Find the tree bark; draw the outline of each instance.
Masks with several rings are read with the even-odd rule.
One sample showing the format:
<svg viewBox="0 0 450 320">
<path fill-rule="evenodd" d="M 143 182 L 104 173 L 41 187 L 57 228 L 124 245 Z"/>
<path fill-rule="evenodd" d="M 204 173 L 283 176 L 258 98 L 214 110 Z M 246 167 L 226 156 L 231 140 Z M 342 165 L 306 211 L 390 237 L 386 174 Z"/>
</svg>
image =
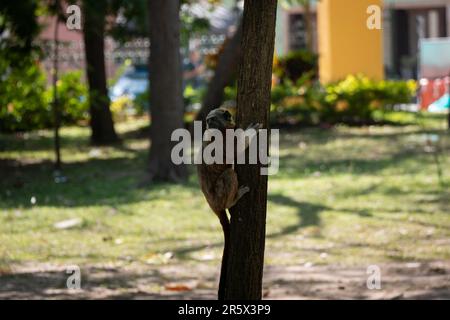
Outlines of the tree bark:
<svg viewBox="0 0 450 320">
<path fill-rule="evenodd" d="M 226 86 L 231 84 L 236 73 L 239 60 L 241 53 L 242 23 L 241 23 L 233 36 L 225 45 L 223 52 L 220 54 L 214 75 L 208 86 L 206 94 L 202 102 L 202 106 L 197 116 L 197 120 L 204 121 L 209 112 L 214 109 L 219 107 L 223 102 L 224 90 Z"/>
<path fill-rule="evenodd" d="M 171 151 L 176 142 L 171 142 L 171 135 L 174 130 L 184 127 L 184 111 L 182 93 L 182 87 L 180 45 L 180 25 L 179 12 L 180 4 L 179 0 L 149 0 L 150 34 L 150 43 L 151 43 L 149 80 L 150 84 L 151 144 L 149 163 L 149 176 L 150 180 L 178 182 L 186 179 L 187 173 L 185 165 L 175 165 L 171 159 Z"/>
<path fill-rule="evenodd" d="M 89 88 L 89 94 L 91 137 L 91 143 L 98 145 L 103 145 L 117 142 L 118 138 L 115 131 L 111 112 L 109 108 L 109 100 L 107 88 L 105 64 L 104 47 L 105 20 L 106 12 L 106 1 L 93 1 L 85 0 L 83 3 L 83 11 L 84 23 L 83 28 L 87 76 Z"/>
<path fill-rule="evenodd" d="M 61 162 L 60 139 L 60 135 L 59 131 L 61 122 L 60 110 L 58 100 L 58 96 L 57 87 L 59 72 L 59 23 L 59 7 L 57 7 L 55 22 L 54 36 L 53 67 L 53 105 L 54 127 L 54 140 L 55 162 L 55 170 L 57 171 L 61 170 Z M 56 5 L 60 5 L 57 2 Z"/>
<path fill-rule="evenodd" d="M 261 175 L 260 170 L 261 164 L 253 165 L 246 164 L 236 166 L 239 184 L 250 186 L 250 192 L 243 197 L 231 210 L 231 246 L 227 272 L 228 276 L 225 295 L 226 299 L 240 299 L 251 300 L 262 299 L 262 284 L 265 238 L 265 234 L 267 195 L 267 176 Z M 268 128 L 270 107 L 271 85 L 277 0 L 246 0 L 244 7 L 242 45 L 242 55 L 239 65 L 237 104 L 237 125 L 243 129 L 252 123 L 261 123 L 264 128 Z"/>
<path fill-rule="evenodd" d="M 306 42 L 306 46 L 309 52 L 314 52 L 313 35 L 313 28 L 312 19 L 311 8 L 311 4 L 310 0 L 305 0 L 304 3 L 304 12 L 305 24 Z"/>
<path fill-rule="evenodd" d="M 450 132 L 450 80 L 448 83 L 448 89 L 447 91 L 449 95 L 449 98 L 447 102 L 448 112 L 448 120 L 447 118 L 448 125 L 448 129 Z M 448 76 L 450 77 L 450 73 Z"/>
</svg>

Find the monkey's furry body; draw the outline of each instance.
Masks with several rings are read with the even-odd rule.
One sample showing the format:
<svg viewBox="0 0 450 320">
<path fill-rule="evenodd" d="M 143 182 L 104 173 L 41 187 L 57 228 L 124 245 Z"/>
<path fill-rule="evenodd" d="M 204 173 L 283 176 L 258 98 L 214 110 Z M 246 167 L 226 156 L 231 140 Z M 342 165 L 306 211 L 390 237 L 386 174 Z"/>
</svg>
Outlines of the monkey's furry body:
<svg viewBox="0 0 450 320">
<path fill-rule="evenodd" d="M 244 186 L 239 187 L 238 182 L 238 178 L 232 164 L 207 164 L 203 163 L 197 166 L 201 189 L 204 194 L 207 201 L 212 210 L 218 217 L 222 227 L 224 235 L 224 248 L 222 260 L 220 280 L 218 294 L 219 300 L 223 300 L 225 295 L 225 285 L 227 274 L 227 263 L 229 254 L 230 234 L 230 221 L 227 215 L 226 210 L 234 206 L 237 202 L 245 193 L 249 192 L 249 188 Z M 206 119 L 207 125 L 207 129 L 215 129 L 219 130 L 224 134 L 227 129 L 235 129 L 235 125 L 231 115 L 227 110 L 219 108 L 210 112 Z M 258 129 L 260 125 L 251 125 L 249 129 Z M 225 155 L 226 150 L 222 153 Z M 204 146 L 208 144 L 207 141 Z"/>
</svg>

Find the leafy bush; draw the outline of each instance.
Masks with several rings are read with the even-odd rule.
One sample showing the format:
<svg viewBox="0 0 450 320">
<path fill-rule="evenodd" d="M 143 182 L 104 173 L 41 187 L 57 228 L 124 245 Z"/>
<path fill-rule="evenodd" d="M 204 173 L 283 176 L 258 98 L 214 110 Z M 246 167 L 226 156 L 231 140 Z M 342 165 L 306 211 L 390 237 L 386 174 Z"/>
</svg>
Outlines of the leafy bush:
<svg viewBox="0 0 450 320">
<path fill-rule="evenodd" d="M 224 90 L 224 101 L 232 100 L 236 100 L 237 98 L 237 86 L 236 81 L 234 84 L 230 86 L 226 86 Z"/>
<path fill-rule="evenodd" d="M 144 113 L 149 111 L 150 91 L 148 90 L 147 89 L 144 93 L 137 95 L 133 102 L 134 102 L 134 107 L 137 115 L 143 115 Z"/>
<path fill-rule="evenodd" d="M 112 113 L 113 117 L 115 121 L 119 120 L 123 120 L 127 118 L 127 116 L 136 114 L 136 110 L 134 101 L 128 96 L 121 96 L 111 102 L 110 109 Z"/>
<path fill-rule="evenodd" d="M 324 98 L 324 94 L 323 90 L 317 82 L 313 82 L 311 78 L 313 76 L 309 73 L 307 73 L 300 78 L 299 78 L 295 84 L 290 80 L 285 81 L 277 85 L 272 88 L 272 100 L 271 113 L 272 121 L 278 123 L 286 123 L 299 122 L 313 124 L 318 124 L 321 120 L 321 113 L 323 108 L 321 102 Z"/>
<path fill-rule="evenodd" d="M 318 56 L 314 53 L 307 50 L 299 50 L 297 51 L 293 51 L 282 57 L 274 59 L 274 64 L 273 69 L 276 76 L 281 79 L 281 82 L 288 80 L 295 82 L 306 74 L 308 73 L 313 79 L 317 78 L 318 74 Z"/>
<path fill-rule="evenodd" d="M 65 125 L 77 123 L 81 120 L 87 120 L 89 116 L 88 109 L 88 102 L 87 98 L 88 92 L 86 85 L 82 81 L 82 71 L 72 71 L 61 76 L 57 83 L 57 92 L 59 107 L 61 114 L 61 124 Z M 46 92 L 46 99 L 47 105 L 51 105 L 53 101 L 53 89 L 50 85 Z"/>
<path fill-rule="evenodd" d="M 369 122 L 373 120 L 373 112 L 377 110 L 389 110 L 394 104 L 409 103 L 415 95 L 417 89 L 417 85 L 415 81 L 395 81 L 389 80 L 375 81 L 361 75 L 356 76 L 350 75 L 342 81 L 327 85 L 325 87 L 326 94 L 323 101 L 324 109 L 324 116 L 325 120 L 333 122 Z"/>
<path fill-rule="evenodd" d="M 201 87 L 195 88 L 190 85 L 187 85 L 184 90 L 183 94 L 183 98 L 185 107 L 186 110 L 190 111 L 195 110 L 200 108 L 202 101 L 203 98 L 206 91 L 206 87 Z"/>
<path fill-rule="evenodd" d="M 416 93 L 417 86 L 415 81 L 393 81 L 387 80 L 375 81 L 361 75 L 355 76 L 351 75 L 341 81 L 323 86 L 312 80 L 312 75 L 307 73 L 294 83 L 289 80 L 272 87 L 272 120 L 279 123 L 288 122 L 299 122 L 311 124 L 325 123 L 336 123 L 340 122 L 361 124 L 373 122 L 375 112 L 390 110 L 394 104 L 409 103 Z"/>
<path fill-rule="evenodd" d="M 50 124 L 50 111 L 45 102 L 44 98 L 46 79 L 37 62 L 30 59 L 25 59 L 11 67 L 7 59 L 0 59 L 0 75 L 1 79 L 0 84 L 0 131 L 6 132 L 21 131 L 46 127 Z"/>
<path fill-rule="evenodd" d="M 11 67 L 10 63 L 5 59 L 0 59 L 0 72 L 1 76 L 0 87 L 0 131 L 4 132 L 27 131 L 51 127 L 53 123 L 52 100 L 53 102 L 53 88 L 47 85 L 46 77 L 38 63 L 31 59 L 25 59 Z M 81 72 L 70 72 L 63 75 L 57 84 L 59 103 L 61 114 L 61 122 L 63 125 L 72 124 L 84 119 L 87 119 L 88 113 L 86 97 L 87 90 L 81 79 Z"/>
</svg>

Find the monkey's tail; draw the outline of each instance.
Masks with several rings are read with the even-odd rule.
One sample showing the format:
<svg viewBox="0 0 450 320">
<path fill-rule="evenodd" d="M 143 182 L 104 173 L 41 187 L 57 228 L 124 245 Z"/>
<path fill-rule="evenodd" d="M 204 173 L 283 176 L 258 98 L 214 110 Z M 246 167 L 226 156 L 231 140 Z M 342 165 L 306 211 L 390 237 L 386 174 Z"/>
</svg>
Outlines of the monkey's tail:
<svg viewBox="0 0 450 320">
<path fill-rule="evenodd" d="M 219 280 L 218 300 L 225 300 L 225 293 L 227 273 L 227 268 L 229 255 L 230 245 L 230 222 L 227 215 L 225 209 L 219 214 L 220 223 L 221 223 L 224 235 L 224 247 L 221 266 L 220 281 Z"/>
</svg>

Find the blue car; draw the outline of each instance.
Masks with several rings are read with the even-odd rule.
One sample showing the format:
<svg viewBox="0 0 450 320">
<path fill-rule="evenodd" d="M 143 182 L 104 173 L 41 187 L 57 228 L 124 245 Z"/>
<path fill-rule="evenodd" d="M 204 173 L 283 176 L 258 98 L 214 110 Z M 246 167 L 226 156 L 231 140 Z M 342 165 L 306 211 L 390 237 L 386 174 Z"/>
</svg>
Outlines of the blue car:
<svg viewBox="0 0 450 320">
<path fill-rule="evenodd" d="M 109 95 L 112 102 L 113 101 L 122 96 L 127 96 L 134 100 L 138 96 L 144 93 L 148 90 L 148 67 L 144 65 L 137 65 L 131 67 L 127 70 L 124 73 L 118 80 L 110 89 Z"/>
<path fill-rule="evenodd" d="M 112 102 L 119 98 L 125 96 L 133 100 L 134 100 L 139 96 L 145 93 L 149 90 L 149 80 L 148 82 L 149 73 L 147 65 L 135 65 L 128 68 L 118 80 L 109 90 L 109 97 Z M 188 99 L 185 98 L 185 108 L 188 110 L 198 110 L 201 106 L 198 104 L 191 104 Z M 198 78 L 193 79 L 188 81 L 184 79 L 184 86 L 196 84 L 198 86 L 202 84 L 202 80 Z M 191 66 L 187 63 L 183 63 L 183 72 L 191 71 Z M 144 108 L 148 110 L 149 106 L 148 103 L 145 103 Z"/>
</svg>

